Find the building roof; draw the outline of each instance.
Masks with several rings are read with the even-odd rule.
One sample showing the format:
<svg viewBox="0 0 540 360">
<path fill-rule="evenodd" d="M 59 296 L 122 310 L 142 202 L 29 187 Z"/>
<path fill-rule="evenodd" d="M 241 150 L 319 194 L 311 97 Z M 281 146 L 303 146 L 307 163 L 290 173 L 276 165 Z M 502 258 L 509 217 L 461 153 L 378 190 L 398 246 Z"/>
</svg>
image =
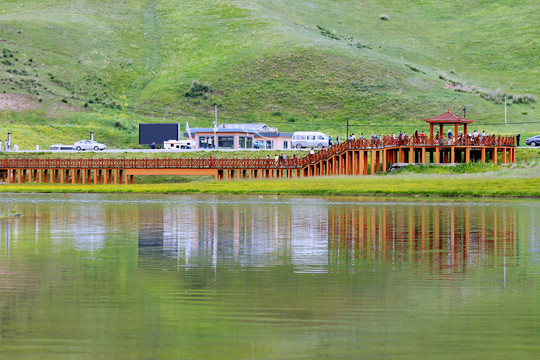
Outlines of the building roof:
<svg viewBox="0 0 540 360">
<path fill-rule="evenodd" d="M 216 133 L 222 134 L 227 133 L 241 133 L 252 134 L 256 137 L 292 137 L 292 133 L 283 132 L 279 132 L 277 128 L 271 128 L 264 124 L 220 124 L 216 129 Z M 198 133 L 213 133 L 215 128 L 190 128 L 190 132 L 192 135 Z"/>
<path fill-rule="evenodd" d="M 268 127 L 266 124 L 262 123 L 253 124 L 249 123 L 245 123 L 241 124 L 219 124 L 218 129 L 222 128 L 223 129 L 235 129 L 238 131 L 261 132 L 262 131 L 270 132 L 274 132 L 278 130 L 277 129 Z"/>
<path fill-rule="evenodd" d="M 458 115 L 452 113 L 449 110 L 445 113 L 441 114 L 429 119 L 422 119 L 428 123 L 433 124 L 454 124 L 456 123 L 461 124 L 468 124 L 473 122 L 477 120 L 475 120 L 465 119 L 465 118 Z"/>
</svg>

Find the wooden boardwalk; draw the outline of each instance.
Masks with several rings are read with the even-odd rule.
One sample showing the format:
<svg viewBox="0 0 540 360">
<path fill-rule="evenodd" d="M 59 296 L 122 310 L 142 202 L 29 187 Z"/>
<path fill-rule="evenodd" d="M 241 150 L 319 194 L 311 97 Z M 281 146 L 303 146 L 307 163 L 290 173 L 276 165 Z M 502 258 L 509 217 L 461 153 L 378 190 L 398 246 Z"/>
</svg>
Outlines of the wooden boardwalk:
<svg viewBox="0 0 540 360">
<path fill-rule="evenodd" d="M 277 162 L 273 159 L 211 159 L 207 158 L 173 159 L 0 159 L 0 179 L 6 183 L 29 183 L 132 184 L 134 176 L 155 175 L 207 175 L 214 176 L 216 180 L 226 179 L 267 178 L 282 178 L 339 175 L 364 175 L 387 171 L 389 164 L 396 163 L 406 163 L 427 164 L 485 162 L 500 164 L 515 163 L 514 137 L 490 136 L 459 140 L 421 136 L 399 139 L 389 136 L 384 136 L 376 140 L 368 139 L 350 141 L 324 149 L 298 159 L 292 158 Z"/>
</svg>

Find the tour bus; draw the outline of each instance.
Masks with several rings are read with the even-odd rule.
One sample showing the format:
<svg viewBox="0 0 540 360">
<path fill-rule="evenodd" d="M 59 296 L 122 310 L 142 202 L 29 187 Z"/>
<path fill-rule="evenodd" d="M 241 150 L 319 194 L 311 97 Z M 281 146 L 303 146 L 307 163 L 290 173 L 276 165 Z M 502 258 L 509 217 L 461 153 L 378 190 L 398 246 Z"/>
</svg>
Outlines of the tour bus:
<svg viewBox="0 0 540 360">
<path fill-rule="evenodd" d="M 292 139 L 292 147 L 297 149 L 306 148 L 314 148 L 316 147 L 321 148 L 329 146 L 329 138 L 326 134 L 319 132 L 294 132 Z"/>
</svg>

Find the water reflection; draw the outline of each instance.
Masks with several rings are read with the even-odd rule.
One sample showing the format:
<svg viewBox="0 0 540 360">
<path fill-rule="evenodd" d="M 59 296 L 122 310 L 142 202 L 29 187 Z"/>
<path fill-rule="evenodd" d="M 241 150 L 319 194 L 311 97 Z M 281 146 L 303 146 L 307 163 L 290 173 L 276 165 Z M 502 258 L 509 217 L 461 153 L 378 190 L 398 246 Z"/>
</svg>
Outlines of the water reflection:
<svg viewBox="0 0 540 360">
<path fill-rule="evenodd" d="M 8 257 L 14 241 L 21 237 L 34 237 L 36 242 L 50 241 L 52 246 L 96 255 L 112 244 L 116 233 L 139 250 L 135 252 L 139 266 L 155 266 L 157 261 L 164 266 L 183 267 L 216 266 L 264 267 L 290 264 L 295 272 L 328 272 L 354 269 L 356 265 L 362 263 L 399 265 L 413 264 L 430 272 L 461 272 L 470 267 L 487 267 L 517 264 L 516 207 L 493 204 L 449 203 L 445 204 L 404 202 L 396 203 L 347 201 L 337 203 L 327 200 L 311 199 L 277 198 L 261 200 L 250 198 L 233 201 L 222 201 L 218 198 L 204 198 L 188 201 L 165 201 L 125 203 L 110 201 L 88 203 L 68 202 L 60 206 L 53 204 L 23 205 L 25 217 L 15 220 L 3 220 L 0 224 L 0 250 Z"/>
<path fill-rule="evenodd" d="M 398 207 L 392 206 L 365 206 L 336 208 L 329 212 L 329 236 L 331 257 L 338 266 L 344 258 L 348 260 L 345 266 L 368 259 L 373 262 L 396 264 L 411 263 L 418 264 L 432 272 L 461 272 L 472 266 L 495 266 L 508 265 L 504 262 L 509 257 L 515 258 L 517 246 L 517 238 L 515 230 L 515 208 L 503 206 L 476 206 L 469 204 L 462 205 L 438 206 L 434 204 Z"/>
</svg>

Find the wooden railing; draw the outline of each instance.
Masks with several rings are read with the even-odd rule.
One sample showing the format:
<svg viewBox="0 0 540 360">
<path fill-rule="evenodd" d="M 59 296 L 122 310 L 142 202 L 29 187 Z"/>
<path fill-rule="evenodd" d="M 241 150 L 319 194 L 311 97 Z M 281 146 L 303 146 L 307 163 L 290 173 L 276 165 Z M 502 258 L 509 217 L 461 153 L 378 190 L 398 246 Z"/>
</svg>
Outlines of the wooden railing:
<svg viewBox="0 0 540 360">
<path fill-rule="evenodd" d="M 359 139 L 337 144 L 300 158 L 289 158 L 285 160 L 265 159 L 213 159 L 209 158 L 165 159 L 37 159 L 0 159 L 0 168 L 71 169 L 158 169 L 185 168 L 202 169 L 206 168 L 239 169 L 274 169 L 278 168 L 291 169 L 301 168 L 307 165 L 343 152 L 347 150 L 364 150 L 416 146 L 450 146 L 448 145 L 483 147 L 514 147 L 514 136 L 499 136 L 491 135 L 486 137 L 468 138 L 452 138 L 444 137 L 434 138 L 423 136 L 402 137 L 384 136 L 373 139 Z"/>
</svg>

